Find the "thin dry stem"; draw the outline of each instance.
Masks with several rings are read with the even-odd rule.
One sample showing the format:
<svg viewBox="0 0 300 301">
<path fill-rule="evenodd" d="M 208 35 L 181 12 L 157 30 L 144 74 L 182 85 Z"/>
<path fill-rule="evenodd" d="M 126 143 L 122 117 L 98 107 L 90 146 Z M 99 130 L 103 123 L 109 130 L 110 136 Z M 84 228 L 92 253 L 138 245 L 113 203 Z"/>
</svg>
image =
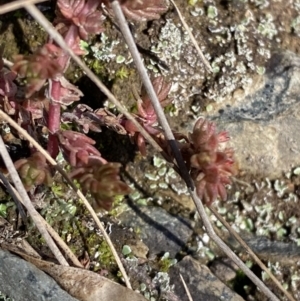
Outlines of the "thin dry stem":
<svg viewBox="0 0 300 301">
<path fill-rule="evenodd" d="M 231 260 L 238 265 L 241 270 L 250 278 L 253 283 L 259 287 L 262 292 L 273 301 L 279 301 L 276 295 L 274 295 L 266 285 L 251 271 L 235 253 L 233 253 L 231 249 L 218 237 L 214 230 L 206 213 L 203 205 L 196 193 L 196 192 L 189 189 L 189 191 L 196 206 L 198 212 L 202 220 L 207 232 L 210 237 Z"/>
<path fill-rule="evenodd" d="M 233 177 L 230 179 L 234 180 L 232 181 L 240 184 L 244 186 L 250 187 L 252 186 L 248 183 L 242 180 L 235 178 L 237 177 Z"/>
<path fill-rule="evenodd" d="M 65 258 L 63 256 L 51 237 L 48 232 L 43 223 L 40 221 L 38 212 L 36 211 L 31 202 L 24 187 L 18 174 L 8 152 L 3 141 L 0 135 L 0 152 L 6 167 L 13 181 L 15 186 L 18 191 L 29 214 L 51 250 L 54 255 L 60 264 L 67 266 L 69 265 Z"/>
<path fill-rule="evenodd" d="M 184 18 L 181 13 L 174 0 L 170 0 L 174 6 L 183 25 L 189 36 L 197 51 L 201 59 L 207 70 L 207 72 L 208 70 L 211 74 L 213 71 L 209 63 L 205 57 L 198 44 L 187 23 L 185 22 Z"/>
<path fill-rule="evenodd" d="M 296 301 L 293 297 L 282 285 L 272 273 L 256 255 L 246 243 L 238 234 L 226 221 L 217 211 L 216 209 L 211 206 L 212 207 L 209 207 L 210 210 L 217 218 L 227 229 L 234 237 L 245 249 L 259 266 L 260 266 L 261 269 L 265 271 L 274 282 L 277 286 L 284 294 L 290 301 Z"/>
<path fill-rule="evenodd" d="M 49 233 L 69 259 L 73 262 L 74 266 L 83 268 L 83 266 L 67 245 L 61 238 L 58 234 L 44 219 L 40 214 L 39 216 L 40 222 L 44 225 Z M 19 202 L 23 204 L 23 202 L 18 192 L 7 180 L 5 176 L 1 173 L 0 172 L 0 176 L 1 180 L 5 186 L 8 190 L 10 195 Z"/>
<path fill-rule="evenodd" d="M 102 84 L 98 79 L 76 55 L 67 47 L 62 38 L 54 29 L 51 25 L 33 5 L 24 5 L 27 9 L 34 17 L 47 31 L 62 48 L 66 50 L 75 61 L 87 74 L 91 80 L 95 82 L 98 87 L 108 96 L 109 100 L 113 102 L 121 112 L 139 128 L 144 137 L 154 145 L 156 145 L 155 148 L 159 151 L 160 149 L 152 138 L 140 126 L 135 120 L 117 101 L 114 97 Z M 183 176 L 189 188 L 190 193 L 193 199 L 209 235 L 232 260 L 237 263 L 249 278 L 268 296 L 273 300 L 279 300 L 254 274 L 254 279 L 251 270 L 245 271 L 243 262 L 239 259 L 215 233 L 205 212 L 203 205 L 197 196 L 193 188 L 193 185 L 190 177 L 183 174 Z M 160 119 L 166 119 L 162 116 L 163 112 L 160 107 L 158 100 L 153 102 L 153 106 L 157 112 L 158 118 L 164 129 L 167 137 L 168 138 L 176 158 L 178 165 L 182 167 L 182 162 L 180 153 L 176 146 L 174 137 L 168 125 L 163 125 Z M 152 88 L 146 87 L 147 91 L 151 99 L 156 99 L 156 95 Z M 181 169 L 184 173 L 186 167 Z M 117 2 L 118 1 L 114 1 L 113 4 Z M 153 92 L 155 96 L 153 98 Z M 24 2 L 19 1 L 23 4 Z M 123 13 L 122 15 L 124 19 Z"/>
<path fill-rule="evenodd" d="M 193 183 L 176 143 L 174 136 L 165 116 L 147 73 L 145 66 L 144 66 L 126 21 L 119 3 L 117 0 L 113 0 L 111 5 L 125 40 L 131 53 L 142 80 L 155 111 L 158 117 L 159 122 L 163 129 L 165 134 L 181 172 L 182 177 L 188 186 L 189 192 L 194 202 L 198 212 L 201 217 L 208 234 L 211 238 L 229 258 L 233 260 L 240 268 L 252 281 L 255 284 L 259 287 L 264 294 L 274 301 L 280 301 L 270 290 L 234 253 L 215 233 L 202 203 L 196 194 Z"/>
<path fill-rule="evenodd" d="M 66 51 L 75 62 L 107 97 L 109 101 L 113 103 L 120 112 L 125 115 L 127 119 L 131 121 L 136 127 L 138 130 L 153 147 L 157 152 L 161 152 L 161 147 L 157 143 L 144 129 L 128 111 L 115 97 L 106 87 L 99 79 L 88 67 L 72 50 L 65 42 L 63 38 L 55 29 L 52 25 L 37 8 L 33 5 L 23 5 L 28 11 L 53 39 L 64 51 Z"/>
<path fill-rule="evenodd" d="M 188 187 L 194 188 L 193 182 L 189 177 L 187 169 L 183 161 L 175 139 L 171 129 L 168 124 L 166 117 L 163 111 L 160 103 L 153 87 L 150 79 L 144 66 L 138 50 L 135 43 L 121 8 L 119 3 L 117 0 L 113 0 L 111 4 L 113 10 L 115 15 L 116 20 L 119 26 L 130 51 L 139 73 L 142 81 L 149 97 L 150 97 L 152 105 L 156 113 L 158 120 L 164 131 L 172 150 L 173 154 L 183 178 L 186 179 Z M 148 140 L 148 138 L 142 133 L 144 137 Z"/>
<path fill-rule="evenodd" d="M 16 10 L 24 7 L 24 5 L 28 4 L 32 4 L 44 2 L 48 1 L 50 0 L 23 0 L 21 1 L 16 1 L 2 5 L 1 7 L 0 5 L 0 15 L 3 14 L 8 13 L 8 12 Z"/>
<path fill-rule="evenodd" d="M 11 68 L 14 64 L 14 63 L 4 58 L 2 58 L 3 62 L 5 66 Z"/>
<path fill-rule="evenodd" d="M 98 226 L 111 250 L 113 255 L 120 270 L 124 278 L 127 287 L 131 289 L 131 285 L 128 277 L 123 265 L 115 248 L 98 217 L 90 204 L 83 194 L 76 186 L 73 182 L 68 176 L 67 174 L 57 163 L 48 153 L 45 149 L 44 149 L 23 129 L 15 122 L 5 113 L 0 109 L 0 117 L 7 122 L 13 127 L 22 135 L 40 152 L 45 156 L 46 160 L 58 170 L 66 180 L 67 182 L 72 188 L 83 202 L 86 207 L 92 216 L 97 226 Z"/>
<path fill-rule="evenodd" d="M 183 284 L 185 290 L 188 297 L 189 301 L 193 301 L 193 299 L 191 295 L 190 291 L 187 285 L 186 284 L 186 283 L 182 275 L 181 274 L 180 272 L 179 276 L 180 274 L 180 278 Z"/>
<path fill-rule="evenodd" d="M 16 192 L 12 185 L 11 185 L 7 179 L 3 174 L 4 173 L 0 172 L 0 179 L 2 182 L 2 183 L 6 188 L 9 194 L 10 194 L 14 201 L 22 218 L 23 222 L 27 225 L 27 217 L 25 212 L 21 204 L 23 204 L 22 203 L 18 197 L 16 196 Z"/>
</svg>

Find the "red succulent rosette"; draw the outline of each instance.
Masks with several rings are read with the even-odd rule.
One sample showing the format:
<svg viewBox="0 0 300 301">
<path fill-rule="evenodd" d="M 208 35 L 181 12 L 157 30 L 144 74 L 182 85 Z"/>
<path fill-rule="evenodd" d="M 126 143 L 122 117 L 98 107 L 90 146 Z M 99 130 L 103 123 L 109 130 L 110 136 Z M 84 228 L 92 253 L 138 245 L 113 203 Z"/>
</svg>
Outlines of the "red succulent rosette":
<svg viewBox="0 0 300 301">
<path fill-rule="evenodd" d="M 90 193 L 94 200 L 92 203 L 93 208 L 96 210 L 102 208 L 106 210 L 110 210 L 114 201 L 115 195 L 124 195 L 129 194 L 131 190 L 128 185 L 121 180 L 119 175 L 120 171 L 121 163 L 108 163 L 104 164 L 97 159 L 99 158 L 90 158 L 88 165 L 82 167 L 74 168 L 72 172 L 70 173 L 70 177 L 77 180 L 80 184 L 84 193 Z"/>
</svg>

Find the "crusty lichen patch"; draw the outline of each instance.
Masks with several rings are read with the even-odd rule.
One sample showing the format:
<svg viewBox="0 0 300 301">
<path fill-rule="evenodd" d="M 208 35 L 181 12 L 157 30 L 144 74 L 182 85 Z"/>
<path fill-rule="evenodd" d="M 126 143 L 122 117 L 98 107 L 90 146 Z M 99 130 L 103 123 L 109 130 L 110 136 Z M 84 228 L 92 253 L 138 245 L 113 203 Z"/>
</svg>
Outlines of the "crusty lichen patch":
<svg viewBox="0 0 300 301">
<path fill-rule="evenodd" d="M 234 96 L 234 92 L 252 86 L 255 75 L 262 75 L 265 71 L 265 65 L 274 50 L 282 47 L 287 47 L 287 41 L 292 41 L 298 32 L 298 21 L 299 5 L 295 3 L 286 5 L 281 1 L 244 1 L 237 1 L 233 3 L 228 1 L 176 1 L 206 57 L 209 61 L 213 69 L 213 74 L 209 74 L 206 70 L 194 47 L 190 41 L 177 16 L 172 10 L 165 15 L 165 21 L 154 22 L 152 27 L 148 29 L 151 43 L 151 49 L 160 59 L 162 63 L 145 57 L 146 66 L 154 73 L 161 72 L 167 76 L 173 83 L 174 103 L 176 108 L 175 115 L 182 109 L 188 113 L 192 101 L 192 115 L 204 110 L 210 102 L 215 103 L 223 102 Z M 287 6 L 287 10 L 281 11 L 283 6 Z"/>
</svg>

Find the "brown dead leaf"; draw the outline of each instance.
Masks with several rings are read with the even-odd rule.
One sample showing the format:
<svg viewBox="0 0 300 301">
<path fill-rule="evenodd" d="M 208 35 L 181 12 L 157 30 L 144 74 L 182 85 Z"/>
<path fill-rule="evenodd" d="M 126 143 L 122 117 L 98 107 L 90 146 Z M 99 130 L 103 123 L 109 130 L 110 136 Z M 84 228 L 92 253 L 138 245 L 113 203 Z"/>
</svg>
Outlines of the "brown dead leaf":
<svg viewBox="0 0 300 301">
<path fill-rule="evenodd" d="M 93 272 L 78 268 L 63 266 L 35 258 L 35 257 L 26 254 L 19 248 L 15 246 L 6 244 L 0 244 L 0 248 L 10 251 L 19 255 L 23 258 L 48 274 L 65 290 L 74 297 L 82 301 L 120 301 L 118 300 L 127 301 L 146 301 L 146 299 L 141 295 L 127 288 Z"/>
</svg>

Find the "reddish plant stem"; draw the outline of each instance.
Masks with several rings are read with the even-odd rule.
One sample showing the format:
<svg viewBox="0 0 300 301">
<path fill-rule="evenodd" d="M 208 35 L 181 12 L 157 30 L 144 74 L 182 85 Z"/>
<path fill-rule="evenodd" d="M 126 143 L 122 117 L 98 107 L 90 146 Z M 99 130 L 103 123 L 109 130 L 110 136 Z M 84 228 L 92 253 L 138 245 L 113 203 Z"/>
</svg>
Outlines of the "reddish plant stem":
<svg viewBox="0 0 300 301">
<path fill-rule="evenodd" d="M 56 158 L 59 152 L 58 141 L 56 134 L 59 131 L 60 127 L 60 108 L 61 108 L 60 104 L 55 103 L 51 103 L 49 107 L 48 124 L 49 134 L 49 138 L 48 142 L 47 149 L 52 158 Z"/>
<path fill-rule="evenodd" d="M 51 102 L 49 109 L 48 121 L 49 137 L 47 148 L 50 155 L 55 159 L 59 152 L 59 144 L 58 139 L 56 135 L 60 128 L 61 109 L 61 105 L 57 103 Z M 78 35 L 78 31 L 77 26 L 71 25 L 65 37 L 66 44 L 71 47 L 76 42 L 74 37 Z M 61 94 L 60 88 L 61 86 L 59 82 L 55 80 L 51 80 L 50 97 L 57 100 L 60 99 L 60 92 Z M 66 53 L 57 61 L 62 67 L 63 65 L 63 70 L 67 69 L 69 62 L 70 56 Z"/>
</svg>

